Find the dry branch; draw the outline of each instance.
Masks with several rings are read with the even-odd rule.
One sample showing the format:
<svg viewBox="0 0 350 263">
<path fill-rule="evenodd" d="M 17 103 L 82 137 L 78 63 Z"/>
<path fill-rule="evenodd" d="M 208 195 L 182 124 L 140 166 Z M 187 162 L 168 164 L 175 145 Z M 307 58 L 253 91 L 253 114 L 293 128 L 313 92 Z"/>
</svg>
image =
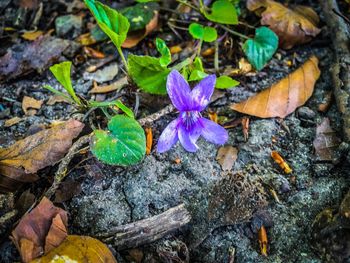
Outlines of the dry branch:
<svg viewBox="0 0 350 263">
<path fill-rule="evenodd" d="M 111 243 L 119 250 L 137 247 L 146 244 L 153 242 L 159 239 L 189 223 L 191 217 L 183 203 L 158 215 L 149 218 L 113 228 L 112 228 L 106 233 L 98 234 L 97 238 L 102 238 L 104 242 Z"/>
<path fill-rule="evenodd" d="M 334 94 L 336 99 L 337 105 L 342 117 L 344 134 L 344 139 L 346 142 L 350 142 L 350 48 L 349 44 L 350 36 L 349 27 L 342 17 L 338 15 L 340 12 L 336 0 L 320 0 L 320 4 L 322 7 L 325 17 L 325 21 L 331 34 L 336 56 L 335 62 L 331 69 L 332 77 L 333 78 Z"/>
</svg>

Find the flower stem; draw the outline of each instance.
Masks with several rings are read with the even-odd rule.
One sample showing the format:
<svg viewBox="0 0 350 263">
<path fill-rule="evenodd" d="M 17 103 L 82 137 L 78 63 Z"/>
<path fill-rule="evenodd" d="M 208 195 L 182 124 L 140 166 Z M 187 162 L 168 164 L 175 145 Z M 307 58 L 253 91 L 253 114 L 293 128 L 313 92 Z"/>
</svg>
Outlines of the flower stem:
<svg viewBox="0 0 350 263">
<path fill-rule="evenodd" d="M 126 70 L 128 73 L 128 65 L 123 53 L 121 47 L 117 47 L 117 50 L 122 60 Z"/>
<path fill-rule="evenodd" d="M 221 25 L 219 26 L 228 32 L 232 34 L 242 38 L 245 39 L 250 39 L 248 36 L 244 35 L 233 30 L 223 25 Z"/>
<path fill-rule="evenodd" d="M 197 55 L 199 58 L 201 51 L 203 41 L 203 39 L 200 39 L 200 41 L 197 48 Z"/>
</svg>

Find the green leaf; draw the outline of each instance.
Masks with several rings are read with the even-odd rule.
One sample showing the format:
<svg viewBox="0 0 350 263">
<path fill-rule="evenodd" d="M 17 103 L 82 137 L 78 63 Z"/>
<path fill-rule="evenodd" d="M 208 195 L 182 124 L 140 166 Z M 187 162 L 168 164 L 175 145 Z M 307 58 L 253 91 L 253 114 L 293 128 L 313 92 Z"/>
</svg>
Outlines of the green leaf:
<svg viewBox="0 0 350 263">
<path fill-rule="evenodd" d="M 133 111 L 119 100 L 116 101 L 116 106 L 121 110 L 128 116 L 132 118 L 135 118 Z"/>
<path fill-rule="evenodd" d="M 135 119 L 122 115 L 116 115 L 108 122 L 108 131 L 98 130 L 94 130 L 94 136 L 90 145 L 91 151 L 100 161 L 108 164 L 125 166 L 134 164 L 140 161 L 144 156 L 146 149 L 146 141 L 143 129 Z"/>
<path fill-rule="evenodd" d="M 80 100 L 77 96 L 73 88 L 71 81 L 71 75 L 70 77 L 71 67 L 72 63 L 70 61 L 66 61 L 58 64 L 56 64 L 50 67 L 50 70 L 59 82 L 65 89 L 71 97 L 77 104 L 81 105 L 81 101 Z"/>
<path fill-rule="evenodd" d="M 208 20 L 219 23 L 223 24 L 227 24 L 234 25 L 238 24 L 238 18 L 236 9 L 234 5 L 228 0 L 218 0 L 213 3 L 213 4 L 211 8 L 211 12 L 209 14 L 206 10 L 206 6 L 201 6 L 201 11 Z"/>
<path fill-rule="evenodd" d="M 196 39 L 200 39 L 206 42 L 211 42 L 216 40 L 217 38 L 217 32 L 215 28 L 211 27 L 203 27 L 202 25 L 195 23 L 191 23 L 189 27 L 189 32 L 192 36 L 192 37 Z"/>
<path fill-rule="evenodd" d="M 65 93 L 64 93 L 53 88 L 53 87 L 49 85 L 45 85 L 42 87 L 58 95 L 63 97 L 71 103 L 74 103 L 74 100 Z"/>
<path fill-rule="evenodd" d="M 171 54 L 170 50 L 167 46 L 164 40 L 160 39 L 161 38 L 156 38 L 156 47 L 158 51 L 161 55 L 159 62 L 161 66 L 165 67 L 171 63 Z"/>
<path fill-rule="evenodd" d="M 130 25 L 127 18 L 122 15 L 115 10 L 97 1 L 93 0 L 84 0 L 86 5 L 94 16 L 103 32 L 107 34 L 117 48 L 120 48 L 123 42 L 125 41 Z"/>
<path fill-rule="evenodd" d="M 232 88 L 238 85 L 239 83 L 239 82 L 235 80 L 228 76 L 219 76 L 221 77 L 217 78 L 215 87 L 218 89 L 225 89 Z"/>
<path fill-rule="evenodd" d="M 159 7 L 158 3 L 152 2 L 148 2 L 150 3 L 143 2 L 145 3 L 139 3 L 133 6 L 128 7 L 121 10 L 120 13 L 125 16 L 128 20 L 130 24 L 130 31 L 133 31 L 142 29 L 151 21 L 155 14 L 154 12 L 159 9 Z"/>
<path fill-rule="evenodd" d="M 278 37 L 273 31 L 266 27 L 261 27 L 256 29 L 256 33 L 254 39 L 250 39 L 245 42 L 243 46 L 243 49 L 249 61 L 257 70 L 261 70 L 265 65 L 272 57 L 276 51 L 278 47 Z"/>
<path fill-rule="evenodd" d="M 132 78 L 139 88 L 149 93 L 154 94 L 166 94 L 166 79 L 170 71 L 168 68 L 162 66 L 159 61 L 159 58 L 156 58 L 148 56 L 139 56 L 131 54 L 128 57 L 128 63 L 129 73 Z"/>
</svg>

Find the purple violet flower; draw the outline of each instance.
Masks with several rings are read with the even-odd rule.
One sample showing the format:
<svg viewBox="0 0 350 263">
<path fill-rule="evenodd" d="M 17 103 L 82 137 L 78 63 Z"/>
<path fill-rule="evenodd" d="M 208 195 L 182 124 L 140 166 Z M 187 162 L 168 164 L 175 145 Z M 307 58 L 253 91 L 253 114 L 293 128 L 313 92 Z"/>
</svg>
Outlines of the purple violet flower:
<svg viewBox="0 0 350 263">
<path fill-rule="evenodd" d="M 160 136 L 157 147 L 157 151 L 161 153 L 168 151 L 178 140 L 187 151 L 192 152 L 196 152 L 198 148 L 196 142 L 201 135 L 208 141 L 212 143 L 222 145 L 228 140 L 228 132 L 222 127 L 214 122 L 202 117 L 200 112 L 204 110 L 209 103 L 214 90 L 216 79 L 216 75 L 210 75 L 205 78 L 191 90 L 189 85 L 183 77 L 178 71 L 174 70 L 168 75 L 167 82 L 167 92 L 174 106 L 178 109 L 180 113 L 178 118 L 169 123 Z"/>
</svg>

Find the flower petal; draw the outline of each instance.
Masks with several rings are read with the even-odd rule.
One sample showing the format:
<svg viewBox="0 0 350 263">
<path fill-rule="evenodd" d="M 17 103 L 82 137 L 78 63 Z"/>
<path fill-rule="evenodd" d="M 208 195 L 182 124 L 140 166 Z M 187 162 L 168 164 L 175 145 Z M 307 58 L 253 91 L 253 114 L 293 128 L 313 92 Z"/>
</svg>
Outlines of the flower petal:
<svg viewBox="0 0 350 263">
<path fill-rule="evenodd" d="M 180 111 L 186 111 L 190 109 L 192 104 L 191 94 L 191 90 L 188 83 L 186 81 L 183 77 L 177 70 L 174 70 L 169 73 L 167 80 L 167 91 L 170 98 L 174 106 Z"/>
<path fill-rule="evenodd" d="M 201 131 L 201 135 L 208 141 L 212 143 L 221 145 L 225 143 L 226 142 L 228 138 L 228 134 L 226 130 L 221 126 L 216 123 L 205 118 L 202 118 L 198 121 L 200 121 L 203 127 Z"/>
<path fill-rule="evenodd" d="M 216 81 L 216 76 L 214 75 L 209 75 L 198 83 L 193 90 L 192 89 L 191 96 L 193 101 L 194 107 L 192 110 L 202 111 L 209 104 L 211 96 L 213 94 Z"/>
<path fill-rule="evenodd" d="M 198 146 L 196 144 L 197 139 L 198 139 L 201 134 L 201 125 L 198 123 L 196 123 L 192 125 L 191 129 L 187 130 L 185 126 L 183 125 L 181 125 L 179 126 L 178 135 L 180 142 L 185 149 L 186 150 L 190 152 L 196 152 L 198 148 Z"/>
<path fill-rule="evenodd" d="M 178 128 L 180 120 L 179 117 L 168 124 L 167 126 L 163 131 L 158 141 L 157 147 L 157 151 L 160 153 L 162 153 L 168 151 L 178 140 Z"/>
</svg>

